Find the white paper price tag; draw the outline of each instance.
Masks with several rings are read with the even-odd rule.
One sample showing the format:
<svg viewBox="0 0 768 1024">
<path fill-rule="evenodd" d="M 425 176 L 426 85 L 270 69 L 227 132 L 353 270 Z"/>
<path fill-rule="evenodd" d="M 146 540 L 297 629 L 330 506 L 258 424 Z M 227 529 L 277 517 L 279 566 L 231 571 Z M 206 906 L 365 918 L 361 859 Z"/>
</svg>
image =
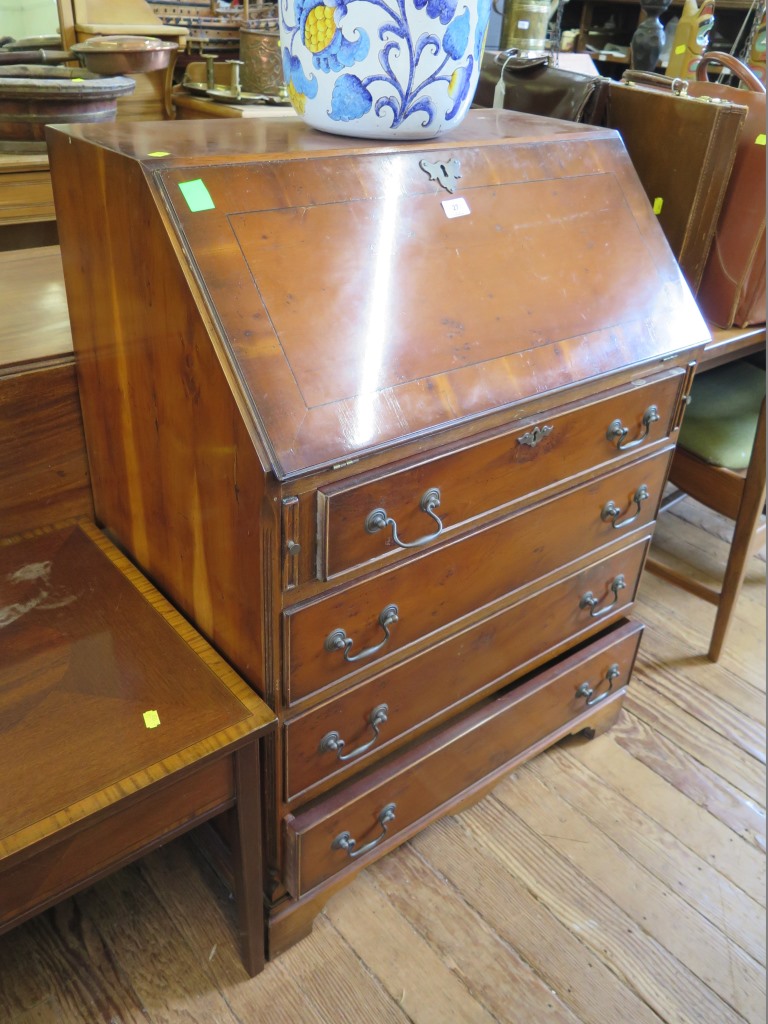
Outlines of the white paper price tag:
<svg viewBox="0 0 768 1024">
<path fill-rule="evenodd" d="M 454 218 L 464 216 L 469 214 L 470 210 L 466 201 L 463 197 L 453 199 L 443 200 L 442 203 L 445 213 L 448 218 Z"/>
</svg>

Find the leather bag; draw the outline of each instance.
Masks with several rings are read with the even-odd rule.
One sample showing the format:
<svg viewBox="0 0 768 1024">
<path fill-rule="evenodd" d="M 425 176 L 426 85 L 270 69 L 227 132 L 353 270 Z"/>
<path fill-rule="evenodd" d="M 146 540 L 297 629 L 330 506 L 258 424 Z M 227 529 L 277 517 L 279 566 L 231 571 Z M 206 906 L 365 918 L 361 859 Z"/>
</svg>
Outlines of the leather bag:
<svg viewBox="0 0 768 1024">
<path fill-rule="evenodd" d="M 605 112 L 605 126 L 618 130 L 672 250 L 693 293 L 697 293 L 713 241 L 735 157 L 737 144 L 747 113 L 746 106 L 732 102 L 719 103 L 686 94 L 686 83 L 649 72 L 625 72 L 621 82 L 611 82 Z"/>
<path fill-rule="evenodd" d="M 550 65 L 546 57 L 519 61 L 501 50 L 497 55 L 487 52 L 483 54 L 480 75 L 474 101 L 475 105 L 485 107 L 500 107 L 521 112 L 578 122 L 595 124 L 601 121 L 607 80 L 566 70 Z"/>
<path fill-rule="evenodd" d="M 747 107 L 746 119 L 739 137 L 735 160 L 697 298 L 702 311 L 710 322 L 722 328 L 739 327 L 765 323 L 766 317 L 766 90 L 763 84 L 745 64 L 728 54 L 713 51 L 704 55 L 697 69 L 697 81 L 689 84 L 690 94 L 743 104 Z M 723 65 L 739 79 L 745 88 L 707 81 L 707 70 L 711 64 Z"/>
</svg>

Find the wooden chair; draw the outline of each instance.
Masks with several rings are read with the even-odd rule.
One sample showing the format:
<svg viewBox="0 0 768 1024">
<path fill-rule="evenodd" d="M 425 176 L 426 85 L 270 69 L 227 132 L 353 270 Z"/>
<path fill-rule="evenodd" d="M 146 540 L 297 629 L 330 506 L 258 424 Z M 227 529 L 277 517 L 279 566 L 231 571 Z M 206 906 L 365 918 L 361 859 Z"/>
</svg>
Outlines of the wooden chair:
<svg viewBox="0 0 768 1024">
<path fill-rule="evenodd" d="M 690 405 L 684 420 L 668 480 L 678 489 L 662 501 L 662 512 L 687 495 L 733 521 L 735 526 L 725 572 L 719 589 L 702 583 L 684 572 L 670 567 L 653 557 L 646 562 L 649 571 L 716 605 L 717 611 L 708 653 L 712 661 L 719 660 L 750 558 L 765 539 L 766 462 L 765 371 L 747 361 L 728 364 L 701 374 L 694 381 Z"/>
<path fill-rule="evenodd" d="M 144 0 L 57 0 L 62 43 L 65 49 L 78 42 L 82 42 L 96 35 L 135 35 L 152 36 L 177 42 L 181 50 L 186 42 L 187 32 L 185 28 L 164 24 Z"/>
<path fill-rule="evenodd" d="M 181 52 L 186 45 L 188 34 L 186 28 L 164 24 L 144 0 L 57 0 L 62 46 L 66 49 L 96 36 L 111 35 L 150 36 L 177 43 Z M 134 76 L 137 82 L 135 93 L 118 101 L 118 119 L 134 120 L 172 119 L 174 115 L 171 93 L 174 59 L 166 69 Z"/>
</svg>

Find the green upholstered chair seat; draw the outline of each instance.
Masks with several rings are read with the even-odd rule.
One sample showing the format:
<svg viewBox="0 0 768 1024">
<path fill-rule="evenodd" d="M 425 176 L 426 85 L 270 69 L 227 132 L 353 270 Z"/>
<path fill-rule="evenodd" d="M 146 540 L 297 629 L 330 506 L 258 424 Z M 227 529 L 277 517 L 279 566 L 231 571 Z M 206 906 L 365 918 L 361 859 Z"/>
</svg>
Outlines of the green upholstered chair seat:
<svg viewBox="0 0 768 1024">
<path fill-rule="evenodd" d="M 736 470 L 745 469 L 749 463 L 754 442 L 760 408 L 765 395 L 765 370 L 746 362 L 734 362 L 701 374 L 694 379 L 690 403 L 685 414 L 679 437 L 679 446 L 708 463 Z"/>
</svg>

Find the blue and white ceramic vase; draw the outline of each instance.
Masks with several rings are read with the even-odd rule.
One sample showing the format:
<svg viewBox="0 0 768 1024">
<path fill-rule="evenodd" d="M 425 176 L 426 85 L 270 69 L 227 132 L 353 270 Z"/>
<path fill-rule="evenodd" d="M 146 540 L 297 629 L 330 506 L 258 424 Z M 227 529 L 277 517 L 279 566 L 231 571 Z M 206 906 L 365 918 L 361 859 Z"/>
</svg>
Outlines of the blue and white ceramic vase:
<svg viewBox="0 0 768 1024">
<path fill-rule="evenodd" d="M 368 138 L 424 139 L 449 130 L 461 122 L 475 94 L 492 0 L 280 0 L 280 36 L 285 80 L 293 108 L 310 126 L 332 133 Z"/>
</svg>

